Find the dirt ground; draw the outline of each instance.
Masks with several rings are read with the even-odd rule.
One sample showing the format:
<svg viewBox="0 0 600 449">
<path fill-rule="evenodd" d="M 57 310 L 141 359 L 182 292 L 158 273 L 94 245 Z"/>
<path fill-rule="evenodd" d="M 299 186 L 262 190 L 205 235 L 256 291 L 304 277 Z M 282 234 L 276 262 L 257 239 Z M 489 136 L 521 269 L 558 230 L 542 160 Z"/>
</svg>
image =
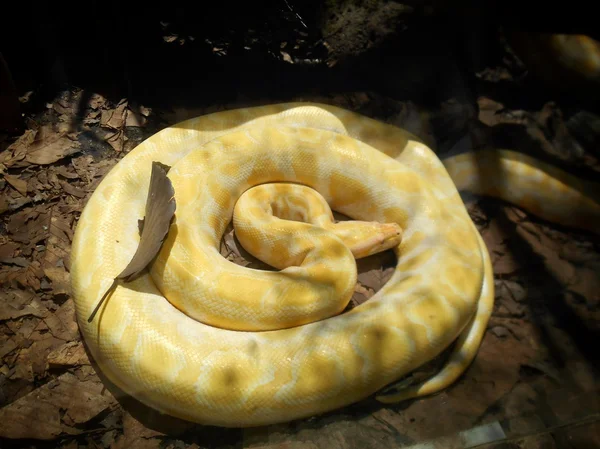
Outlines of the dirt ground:
<svg viewBox="0 0 600 449">
<path fill-rule="evenodd" d="M 21 104 L 26 108 L 24 132 L 0 135 L 0 427 L 0 448 L 264 448 L 467 448 L 600 448 L 600 403 L 597 356 L 594 349 L 600 327 L 600 241 L 597 236 L 542 221 L 498 200 L 465 196 L 465 202 L 493 257 L 497 303 L 477 358 L 461 379 L 441 394 L 388 407 L 369 400 L 331 413 L 298 422 L 245 430 L 199 426 L 157 414 L 116 389 L 96 372 L 79 333 L 69 286 L 70 246 L 80 213 L 99 182 L 119 160 L 146 137 L 183 119 L 214 111 L 276 101 L 272 96 L 229 92 L 223 101 L 210 100 L 201 106 L 136 100 L 70 85 L 46 102 L 33 103 L 32 92 L 21 92 Z M 338 105 L 413 131 L 443 156 L 486 146 L 504 146 L 542 156 L 563 167 L 596 178 L 600 168 L 598 149 L 593 148 L 600 134 L 587 131 L 599 117 L 582 109 L 564 108 L 549 98 L 512 95 L 508 102 L 505 87 L 521 86 L 511 64 L 490 67 L 476 75 L 480 88 L 473 104 L 462 96 L 424 105 L 372 89 L 324 89 L 290 93 L 276 99 L 318 101 Z M 352 304 L 367 301 L 388 279 L 395 259 L 388 252 L 359 262 L 359 280 Z M 222 241 L 222 255 L 241 265 L 263 266 L 243 251 L 230 231 Z M 299 62 L 282 47 L 280 57 L 292 65 Z M 222 45 L 213 45 L 215 54 L 223 51 Z"/>
</svg>

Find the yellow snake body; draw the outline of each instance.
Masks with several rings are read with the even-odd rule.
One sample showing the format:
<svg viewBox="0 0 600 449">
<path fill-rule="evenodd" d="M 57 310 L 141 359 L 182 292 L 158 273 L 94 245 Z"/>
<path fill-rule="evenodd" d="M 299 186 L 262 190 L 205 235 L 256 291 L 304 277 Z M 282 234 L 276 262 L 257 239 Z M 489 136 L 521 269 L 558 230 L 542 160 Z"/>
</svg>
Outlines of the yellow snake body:
<svg viewBox="0 0 600 449">
<path fill-rule="evenodd" d="M 126 155 L 98 186 L 81 215 L 72 248 L 72 283 L 79 324 L 91 353 L 105 375 L 120 388 L 146 404 L 171 415 L 206 424 L 232 427 L 270 424 L 314 415 L 365 399 L 436 356 L 456 340 L 456 345 L 442 371 L 426 382 L 377 397 L 387 403 L 435 392 L 457 379 L 474 358 L 492 309 L 494 296 L 492 269 L 488 252 L 459 195 L 452 178 L 466 186 L 474 177 L 473 157 L 458 157 L 445 167 L 429 148 L 405 130 L 329 105 L 290 103 L 219 112 L 188 120 L 158 132 Z M 174 188 L 177 207 L 173 224 L 150 272 L 130 283 L 120 283 L 91 323 L 86 320 L 113 280 L 130 261 L 139 243 L 138 219 L 143 217 L 153 160 L 172 166 L 168 174 Z M 341 315 L 357 279 L 352 256 L 361 257 L 382 245 L 393 246 L 399 262 L 391 279 L 368 301 Z M 235 265 L 219 253 L 220 240 L 232 218 L 244 246 L 279 269 L 265 272 Z M 533 186 L 550 185 L 547 196 L 562 195 L 599 223 L 600 209 L 586 195 L 559 180 L 537 175 L 536 166 L 527 165 L 513 181 L 518 184 L 532 171 Z M 355 231 L 368 230 L 352 244 L 352 232 L 334 230 L 330 212 L 320 199 L 302 191 L 308 187 L 319 193 L 331 208 L 359 221 Z M 486 189 L 516 199 L 518 195 L 489 184 Z M 528 199 L 531 207 L 545 214 L 537 199 L 541 193 Z M 506 153 L 502 163 L 519 164 Z"/>
</svg>

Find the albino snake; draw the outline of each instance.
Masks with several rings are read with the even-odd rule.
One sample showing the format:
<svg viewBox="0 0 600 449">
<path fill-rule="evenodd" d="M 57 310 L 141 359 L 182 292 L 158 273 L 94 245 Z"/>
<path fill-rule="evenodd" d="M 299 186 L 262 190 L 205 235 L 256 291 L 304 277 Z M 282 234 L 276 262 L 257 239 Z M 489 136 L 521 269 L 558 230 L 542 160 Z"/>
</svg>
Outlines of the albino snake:
<svg viewBox="0 0 600 449">
<path fill-rule="evenodd" d="M 529 157 L 508 151 L 462 154 L 442 163 L 430 149 L 405 130 L 332 106 L 307 103 L 290 103 L 219 112 L 191 119 L 160 131 L 137 146 L 110 171 L 89 200 L 78 223 L 72 249 L 72 284 L 78 322 L 90 351 L 103 373 L 122 390 L 161 412 L 200 423 L 230 427 L 265 425 L 311 416 L 362 400 L 427 362 L 457 340 L 448 361 L 439 374 L 421 384 L 376 397 L 385 403 L 437 392 L 455 381 L 474 359 L 494 304 L 493 272 L 488 252 L 458 193 L 457 187 L 498 196 L 551 221 L 598 230 L 600 207 L 587 193 L 592 186 Z M 327 223 L 330 211 L 300 187 L 278 184 L 250 190 L 238 204 L 239 197 L 253 186 L 276 182 L 302 184 L 321 194 L 333 209 L 357 220 L 380 222 L 389 225 L 357 224 L 357 232 L 374 228 L 375 239 L 367 232 L 356 243 L 356 254 L 378 244 L 392 245 L 399 262 L 391 279 L 368 301 L 340 315 L 352 293 L 357 276 L 352 254 L 343 243 L 346 229 L 335 236 L 326 229 L 299 222 Z M 128 283 L 119 283 L 91 323 L 86 319 L 114 279 L 130 261 L 139 243 L 138 220 L 143 218 L 153 160 L 171 166 L 168 176 L 174 187 L 177 210 L 168 235 L 148 274 Z M 236 208 L 238 233 L 255 255 L 283 271 L 262 271 L 236 265 L 219 254 L 219 243 Z M 309 214 L 302 211 L 307 204 L 314 210 Z M 280 321 L 288 328 L 275 329 Z M 289 216 L 290 222 L 273 216 Z"/>
</svg>

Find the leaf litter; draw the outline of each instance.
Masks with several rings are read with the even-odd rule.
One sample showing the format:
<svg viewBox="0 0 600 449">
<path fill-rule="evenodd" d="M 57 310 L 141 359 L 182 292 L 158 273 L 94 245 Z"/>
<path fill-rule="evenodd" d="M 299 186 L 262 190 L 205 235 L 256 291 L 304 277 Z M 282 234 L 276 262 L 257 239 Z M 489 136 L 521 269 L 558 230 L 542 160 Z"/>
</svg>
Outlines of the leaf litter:
<svg viewBox="0 0 600 449">
<path fill-rule="evenodd" d="M 169 112 L 132 107 L 125 98 L 114 104 L 97 94 L 91 96 L 82 115 L 81 129 L 71 130 L 81 93 L 76 89 L 54 102 L 46 112 L 54 121 L 28 122 L 31 127 L 0 152 L 0 212 L 3 226 L 0 235 L 0 387 L 0 438 L 53 440 L 67 448 L 83 441 L 94 447 L 203 447 L 193 432 L 182 441 L 174 439 L 175 423 L 160 432 L 151 430 L 138 412 L 135 418 L 120 405 L 98 377 L 79 334 L 69 289 L 70 247 L 79 214 L 97 185 L 120 158 L 142 138 L 128 138 L 128 128 L 146 128 L 157 114 L 163 117 L 187 117 L 236 105 L 213 105 L 202 110 Z M 597 317 L 599 260 L 596 244 L 536 222 L 513 207 L 480 208 L 484 202 L 474 201 L 466 203 L 490 250 L 496 273 L 496 306 L 484 342 L 472 367 L 454 387 L 434 397 L 407 404 L 402 412 L 393 407 L 378 407 L 374 412 L 347 419 L 357 406 L 331 414 L 325 426 L 283 424 L 277 427 L 276 438 L 257 431 L 244 431 L 244 440 L 267 449 L 295 443 L 300 431 L 306 444 L 354 446 L 364 436 L 350 437 L 355 428 L 381 436 L 389 429 L 417 442 L 439 436 L 439 429 L 462 429 L 481 421 L 493 419 L 521 419 L 520 411 L 546 407 L 546 397 L 555 413 L 565 415 L 565 404 L 555 395 L 566 389 L 582 403 L 598 387 L 584 357 L 574 345 L 557 344 L 570 339 L 544 307 L 549 296 L 563 298 L 581 320 Z M 358 282 L 349 309 L 369 300 L 389 280 L 396 260 L 390 251 L 358 261 Z M 363 92 L 325 101 L 356 110 L 367 109 L 374 113 L 396 107 L 401 118 L 406 105 Z M 147 250 L 142 247 L 122 276 L 134 276 L 144 269 L 159 245 L 159 228 L 163 230 L 169 214 L 162 214 L 162 225 L 152 225 L 148 208 L 148 220 L 140 233 L 155 236 Z M 253 268 L 272 269 L 243 250 L 231 229 L 225 234 L 221 247 L 223 256 L 235 263 Z M 560 114 L 548 113 L 549 105 L 537 115 L 521 114 L 520 126 L 534 126 L 529 135 L 541 136 L 538 130 L 560 121 Z M 100 156 L 90 153 L 80 142 L 82 130 L 100 137 L 109 151 Z M 533 253 L 526 258 L 513 252 L 517 239 L 524 239 Z M 560 354 L 560 363 L 539 333 L 540 322 Z M 413 382 L 434 371 L 430 365 L 406 379 Z M 564 287 L 564 292 L 547 282 L 548 276 L 540 267 L 549 271 Z M 564 128 L 559 127 L 561 139 L 546 138 L 544 149 L 564 141 Z M 492 120 L 502 124 L 503 117 L 497 108 Z M 507 232 L 506 223 L 511 223 L 518 232 Z M 467 400 L 476 392 L 478 400 Z"/>
</svg>

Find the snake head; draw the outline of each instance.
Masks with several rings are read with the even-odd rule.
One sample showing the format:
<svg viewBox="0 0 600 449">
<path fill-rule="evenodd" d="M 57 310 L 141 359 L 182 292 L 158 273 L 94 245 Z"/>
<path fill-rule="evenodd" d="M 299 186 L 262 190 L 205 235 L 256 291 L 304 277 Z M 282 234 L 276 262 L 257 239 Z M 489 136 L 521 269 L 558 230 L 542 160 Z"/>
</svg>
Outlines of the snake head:
<svg viewBox="0 0 600 449">
<path fill-rule="evenodd" d="M 355 258 L 363 258 L 396 247 L 401 243 L 402 237 L 402 230 L 398 224 L 394 223 L 387 223 L 373 222 L 354 220 L 356 221 L 346 221 L 335 223 L 333 231 L 340 238 L 352 252 Z"/>
</svg>

